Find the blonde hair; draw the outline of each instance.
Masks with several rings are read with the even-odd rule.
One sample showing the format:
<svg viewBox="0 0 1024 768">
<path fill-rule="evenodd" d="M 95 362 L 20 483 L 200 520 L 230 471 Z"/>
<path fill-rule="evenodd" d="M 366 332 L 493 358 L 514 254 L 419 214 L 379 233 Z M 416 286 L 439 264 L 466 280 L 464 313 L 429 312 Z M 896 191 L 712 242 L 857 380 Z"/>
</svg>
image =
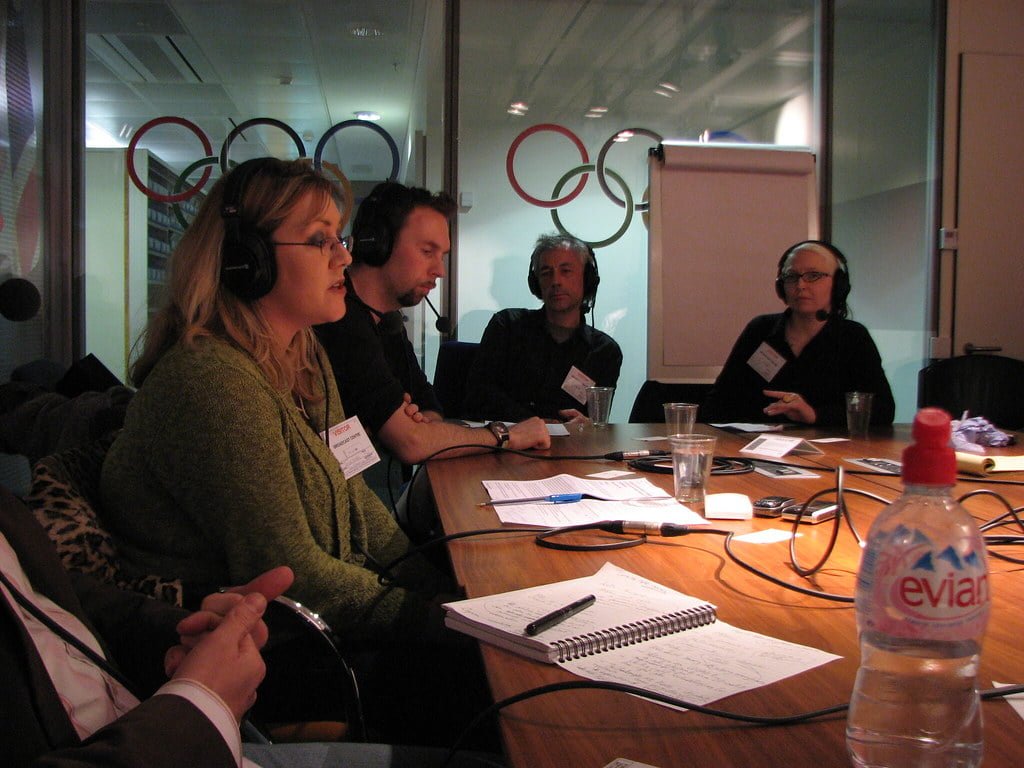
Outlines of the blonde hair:
<svg viewBox="0 0 1024 768">
<path fill-rule="evenodd" d="M 238 167 L 218 179 L 171 256 L 166 300 L 135 345 L 143 348 L 130 369 L 133 384 L 140 387 L 165 352 L 177 344 L 194 345 L 199 338 L 212 337 L 224 339 L 250 355 L 273 386 L 283 391 L 290 391 L 308 401 L 317 401 L 315 383 L 322 374 L 316 339 L 311 327 L 298 332 L 283 355 L 274 345 L 271 330 L 261 312 L 258 300 L 250 303 L 238 297 L 221 283 L 220 274 L 225 227 L 222 213 L 226 189 Z M 267 157 L 244 170 L 243 188 L 235 192 L 240 222 L 267 239 L 309 194 L 324 207 L 339 196 L 331 181 L 313 169 L 307 160 L 285 161 Z"/>
</svg>

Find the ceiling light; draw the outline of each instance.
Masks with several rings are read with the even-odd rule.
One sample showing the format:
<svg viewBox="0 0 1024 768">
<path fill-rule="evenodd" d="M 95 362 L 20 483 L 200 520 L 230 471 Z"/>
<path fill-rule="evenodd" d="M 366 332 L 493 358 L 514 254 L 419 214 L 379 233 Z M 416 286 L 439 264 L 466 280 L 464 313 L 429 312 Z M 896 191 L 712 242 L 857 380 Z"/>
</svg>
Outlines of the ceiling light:
<svg viewBox="0 0 1024 768">
<path fill-rule="evenodd" d="M 513 107 L 510 107 L 506 110 L 508 114 L 522 116 L 526 114 L 524 110 Z"/>
<path fill-rule="evenodd" d="M 509 109 L 519 110 L 525 112 L 529 110 L 529 106 L 524 102 L 520 101 L 510 103 Z"/>
<path fill-rule="evenodd" d="M 658 83 L 658 88 L 677 93 L 679 92 L 680 88 L 672 83 L 666 81 Z"/>
<path fill-rule="evenodd" d="M 375 24 L 368 22 L 356 22 L 348 25 L 348 31 L 351 36 L 357 39 L 379 39 L 384 37 L 384 32 Z"/>
<path fill-rule="evenodd" d="M 657 95 L 667 98 L 674 98 L 675 94 L 667 90 L 660 88 L 658 88 L 653 92 Z"/>
<path fill-rule="evenodd" d="M 634 132 L 629 130 L 622 130 L 614 137 L 613 141 L 618 142 L 625 142 L 629 140 L 635 136 Z"/>
<path fill-rule="evenodd" d="M 357 119 L 362 120 L 373 122 L 379 121 L 381 119 L 381 115 L 375 112 L 369 111 L 358 111 L 354 113 Z"/>
<path fill-rule="evenodd" d="M 108 131 L 101 126 L 90 121 L 86 121 L 85 144 L 87 148 L 123 148 L 127 146 L 128 142 L 115 137 Z"/>
</svg>

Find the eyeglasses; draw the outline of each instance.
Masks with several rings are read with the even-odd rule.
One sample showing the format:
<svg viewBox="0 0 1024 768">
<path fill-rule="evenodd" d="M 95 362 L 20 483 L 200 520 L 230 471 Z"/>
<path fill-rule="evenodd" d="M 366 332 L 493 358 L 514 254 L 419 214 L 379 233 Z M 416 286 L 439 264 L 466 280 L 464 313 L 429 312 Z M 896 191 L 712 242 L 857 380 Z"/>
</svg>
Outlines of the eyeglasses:
<svg viewBox="0 0 1024 768">
<path fill-rule="evenodd" d="M 818 281 L 823 278 L 830 277 L 832 274 L 818 271 L 809 271 L 804 273 L 788 272 L 783 274 L 780 278 L 783 283 L 788 286 L 796 285 L 802 279 L 808 283 L 813 283 Z"/>
<path fill-rule="evenodd" d="M 272 241 L 271 244 L 277 246 L 291 245 L 296 246 L 316 247 L 320 249 L 322 255 L 327 256 L 331 255 L 335 250 L 339 246 L 345 250 L 350 252 L 353 244 L 353 238 L 350 236 L 340 238 L 334 237 L 326 237 L 321 240 L 312 242 L 288 242 Z"/>
</svg>

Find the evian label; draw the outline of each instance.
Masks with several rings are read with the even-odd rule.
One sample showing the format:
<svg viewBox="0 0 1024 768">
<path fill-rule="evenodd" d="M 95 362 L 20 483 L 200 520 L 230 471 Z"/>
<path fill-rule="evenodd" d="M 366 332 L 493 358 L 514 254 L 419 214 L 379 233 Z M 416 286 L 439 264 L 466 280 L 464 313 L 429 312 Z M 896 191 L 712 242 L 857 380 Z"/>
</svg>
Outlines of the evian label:
<svg viewBox="0 0 1024 768">
<path fill-rule="evenodd" d="M 866 629 L 909 639 L 922 638 L 951 641 L 968 640 L 982 636 L 987 621 L 990 598 L 987 569 L 983 550 L 960 552 L 951 546 L 935 547 L 930 539 L 919 531 L 915 531 L 910 545 L 869 547 L 865 553 L 858 580 L 859 597 L 869 599 L 870 607 L 862 615 Z M 904 539 L 894 532 L 893 538 Z"/>
</svg>

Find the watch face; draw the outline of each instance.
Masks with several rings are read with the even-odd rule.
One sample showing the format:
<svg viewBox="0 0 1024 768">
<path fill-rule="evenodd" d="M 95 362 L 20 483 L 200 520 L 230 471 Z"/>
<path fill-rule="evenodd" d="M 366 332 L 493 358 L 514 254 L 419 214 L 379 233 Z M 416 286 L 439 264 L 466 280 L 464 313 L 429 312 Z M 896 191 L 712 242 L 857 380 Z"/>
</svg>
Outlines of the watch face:
<svg viewBox="0 0 1024 768">
<path fill-rule="evenodd" d="M 495 436 L 498 441 L 499 445 L 501 445 L 508 441 L 509 437 L 509 431 L 507 426 L 501 422 L 492 422 L 487 425 L 490 430 Z"/>
</svg>

